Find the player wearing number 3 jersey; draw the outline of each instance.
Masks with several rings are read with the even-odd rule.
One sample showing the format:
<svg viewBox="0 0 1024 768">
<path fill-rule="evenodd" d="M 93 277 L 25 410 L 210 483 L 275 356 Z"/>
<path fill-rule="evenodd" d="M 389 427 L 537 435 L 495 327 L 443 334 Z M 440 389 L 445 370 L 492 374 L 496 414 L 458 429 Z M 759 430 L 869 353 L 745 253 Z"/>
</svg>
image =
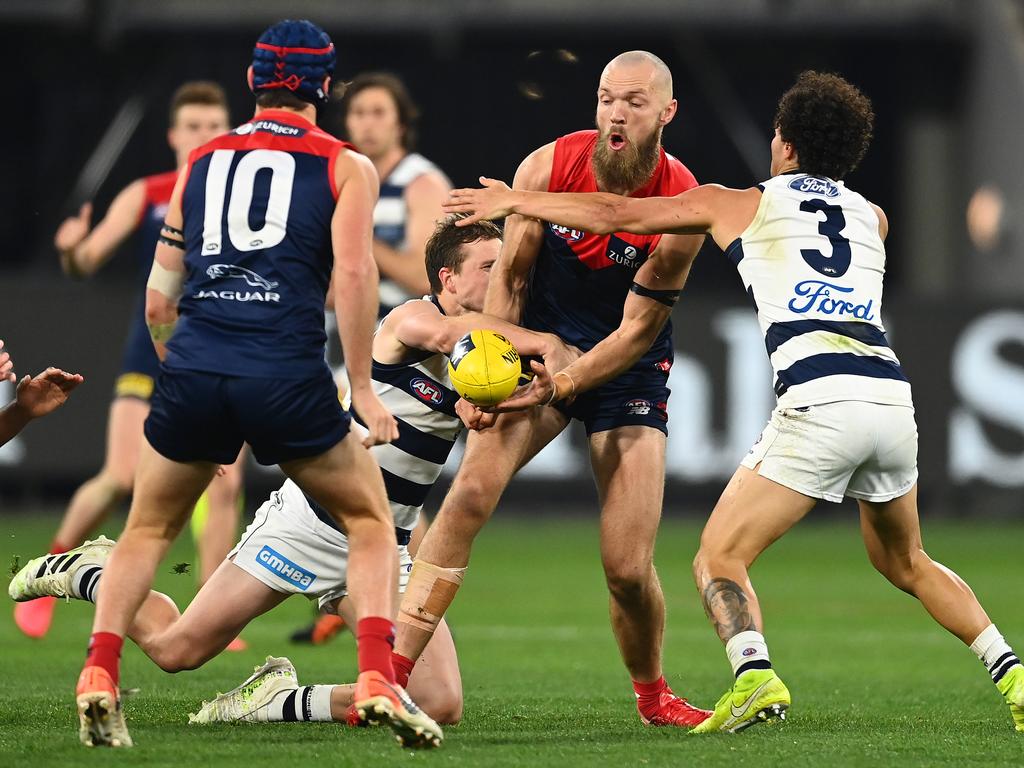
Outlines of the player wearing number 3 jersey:
<svg viewBox="0 0 1024 768">
<path fill-rule="evenodd" d="M 76 691 L 83 743 L 130 746 L 118 695 L 119 656 L 125 633 L 149 589 L 155 570 L 218 465 L 232 462 L 245 441 L 262 464 L 276 464 L 339 523 L 349 542 L 348 591 L 356 613 L 359 671 L 354 706 L 364 720 L 389 723 L 406 745 L 434 746 L 442 734 L 395 683 L 391 657 L 398 562 L 394 530 L 380 469 L 349 427 L 324 358 L 324 304 L 333 268 L 335 305 L 351 386 L 352 404 L 369 432 L 364 445 L 386 443 L 397 437 L 397 425 L 371 388 L 371 346 L 377 310 L 377 274 L 372 255 L 372 213 L 379 185 L 371 162 L 316 127 L 316 105 L 326 100 L 336 52 L 327 34 L 308 21 L 283 21 L 265 31 L 256 44 L 247 80 L 258 100 L 254 119 L 192 153 L 174 188 L 147 289 L 147 320 L 163 366 L 152 400 L 128 523 L 109 559 L 97 605 L 89 653 Z"/>
<path fill-rule="evenodd" d="M 813 508 L 817 500 L 858 499 L 864 541 L 872 564 L 895 585 L 918 598 L 934 619 L 977 653 L 1009 706 L 1017 731 L 1024 731 L 1024 668 L 968 587 L 955 573 L 930 559 L 922 547 L 917 506 L 917 433 L 910 387 L 880 323 L 887 223 L 884 212 L 840 181 L 857 166 L 870 141 L 874 114 L 867 98 L 839 76 L 805 72 L 779 102 L 771 147 L 772 179 L 745 191 L 707 185 L 671 198 L 625 198 L 611 195 L 522 193 L 492 181 L 485 190 L 455 190 L 448 209 L 475 213 L 467 222 L 514 213 L 596 232 L 709 233 L 737 267 L 756 310 L 774 372 L 778 406 L 762 434 L 725 489 L 704 530 L 693 570 L 707 613 L 725 646 L 736 680 L 716 706 L 714 714 L 693 732 L 737 731 L 787 711 L 790 694 L 772 668 L 762 628 L 761 610 L 746 572 L 759 554 Z M 539 398 L 549 403 L 586 390 L 603 368 L 643 354 L 627 340 L 593 350 L 549 378 L 543 368 L 518 406 Z"/>
</svg>

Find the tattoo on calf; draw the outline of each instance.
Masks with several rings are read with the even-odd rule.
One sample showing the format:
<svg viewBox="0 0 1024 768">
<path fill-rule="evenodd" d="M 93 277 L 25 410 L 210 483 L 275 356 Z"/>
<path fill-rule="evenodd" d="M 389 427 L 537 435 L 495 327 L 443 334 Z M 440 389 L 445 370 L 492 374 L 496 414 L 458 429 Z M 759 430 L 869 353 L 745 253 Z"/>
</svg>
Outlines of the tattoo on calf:
<svg viewBox="0 0 1024 768">
<path fill-rule="evenodd" d="M 748 609 L 748 599 L 741 587 L 733 581 L 725 578 L 715 578 L 710 580 L 702 593 L 702 599 L 705 611 L 721 640 L 725 642 L 740 632 L 757 629 Z"/>
</svg>

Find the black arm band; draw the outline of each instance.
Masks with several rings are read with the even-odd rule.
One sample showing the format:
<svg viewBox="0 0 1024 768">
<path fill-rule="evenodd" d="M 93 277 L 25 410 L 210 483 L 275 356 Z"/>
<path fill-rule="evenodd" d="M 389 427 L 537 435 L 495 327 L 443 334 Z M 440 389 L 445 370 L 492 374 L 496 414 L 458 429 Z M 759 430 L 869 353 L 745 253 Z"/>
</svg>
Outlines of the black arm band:
<svg viewBox="0 0 1024 768">
<path fill-rule="evenodd" d="M 169 246 L 185 250 L 185 243 L 182 241 L 169 238 L 162 234 L 158 236 L 158 242 L 163 243 Z"/>
<path fill-rule="evenodd" d="M 666 306 L 671 307 L 677 302 L 680 296 L 682 290 L 652 290 L 633 282 L 630 289 L 634 293 L 643 297 L 652 299 Z"/>
<path fill-rule="evenodd" d="M 172 227 L 164 222 L 162 225 L 162 231 L 166 231 L 171 234 L 177 235 L 183 237 L 184 234 L 182 230 Z"/>
</svg>

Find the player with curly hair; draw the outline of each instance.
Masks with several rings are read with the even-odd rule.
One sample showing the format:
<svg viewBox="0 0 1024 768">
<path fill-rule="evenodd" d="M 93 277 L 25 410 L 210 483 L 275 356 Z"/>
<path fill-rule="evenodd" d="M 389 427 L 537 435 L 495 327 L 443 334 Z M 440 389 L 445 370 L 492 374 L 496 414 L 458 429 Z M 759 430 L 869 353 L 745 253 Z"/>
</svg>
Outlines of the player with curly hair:
<svg viewBox="0 0 1024 768">
<path fill-rule="evenodd" d="M 791 694 L 773 670 L 763 632 L 762 612 L 747 571 L 760 554 L 814 508 L 819 499 L 837 502 L 848 496 L 858 500 L 863 538 L 872 564 L 894 585 L 918 598 L 934 619 L 977 653 L 1009 707 L 1017 731 L 1024 731 L 1024 667 L 963 580 L 923 551 L 917 504 L 917 433 L 911 388 L 881 324 L 887 219 L 883 211 L 841 181 L 856 168 L 870 141 L 874 117 L 869 99 L 837 75 L 805 71 L 779 101 L 771 150 L 771 179 L 744 191 L 708 184 L 672 198 L 627 198 L 603 194 L 526 193 L 489 180 L 484 190 L 455 190 L 449 210 L 475 213 L 466 222 L 516 213 L 594 232 L 710 234 L 737 268 L 756 310 L 773 370 L 778 404 L 763 432 L 729 482 L 703 531 L 693 573 L 708 616 L 725 646 L 736 680 L 695 733 L 738 731 L 773 717 L 784 717 Z M 638 333 L 613 336 L 552 376 L 539 364 L 530 390 L 504 406 L 514 408 L 555 402 L 584 392 L 644 354 L 641 345 L 628 341 Z"/>
</svg>

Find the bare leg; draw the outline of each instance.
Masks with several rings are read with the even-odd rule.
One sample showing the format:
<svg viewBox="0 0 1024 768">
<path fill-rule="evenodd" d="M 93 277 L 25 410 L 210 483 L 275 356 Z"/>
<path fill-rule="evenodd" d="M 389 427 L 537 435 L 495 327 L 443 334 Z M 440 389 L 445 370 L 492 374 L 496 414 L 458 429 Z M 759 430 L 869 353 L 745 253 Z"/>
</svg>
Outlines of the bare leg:
<svg viewBox="0 0 1024 768">
<path fill-rule="evenodd" d="M 72 499 L 55 536 L 55 543 L 66 550 L 81 544 L 111 512 L 117 504 L 131 493 L 143 435 L 143 424 L 149 412 L 149 403 L 135 398 L 119 397 L 111 403 L 108 420 L 107 449 L 104 466 L 99 473 L 79 487 Z"/>
<path fill-rule="evenodd" d="M 98 597 L 92 632 L 107 632 L 123 636 L 149 592 L 157 566 L 180 531 L 200 495 L 214 474 L 216 466 L 206 462 L 178 463 L 161 456 L 144 439 L 136 479 L 136 491 L 125 529 L 113 550 L 105 568 L 103 589 Z"/>
<path fill-rule="evenodd" d="M 462 682 L 454 643 L 448 626 L 443 619 L 418 661 L 409 681 L 408 693 L 429 716 L 442 725 L 459 723 L 462 715 L 463 701 Z M 347 722 L 349 707 L 353 704 L 355 684 L 336 685 L 331 692 L 331 711 L 333 719 L 338 722 Z M 338 610 L 347 623 L 354 620 L 348 600 L 343 599 L 340 603 Z"/>
<path fill-rule="evenodd" d="M 601 505 L 601 556 L 610 596 L 609 605 L 612 628 L 624 662 L 633 680 L 641 682 L 654 682 L 662 676 L 661 654 L 665 619 L 664 596 L 653 564 L 654 546 L 662 510 L 665 458 L 665 435 L 649 427 L 631 426 L 597 433 L 590 438 L 591 458 Z"/>
<path fill-rule="evenodd" d="M 763 624 L 759 603 L 748 576 L 748 568 L 765 549 L 813 509 L 816 500 L 771 481 L 744 467 L 739 467 L 723 492 L 703 531 L 699 550 L 693 565 L 696 583 L 706 612 L 723 644 L 738 633 L 750 630 L 763 631 Z"/>
<path fill-rule="evenodd" d="M 216 476 L 207 488 L 208 513 L 206 523 L 197 543 L 201 583 L 205 583 L 219 567 L 237 540 L 240 515 L 240 496 L 242 492 L 244 464 L 247 456 L 247 451 L 244 446 L 234 464 L 226 467 L 224 476 Z"/>
<path fill-rule="evenodd" d="M 568 421 L 554 408 L 539 408 L 528 412 L 502 414 L 493 428 L 469 434 L 465 455 L 441 508 L 419 546 L 416 561 L 443 568 L 457 569 L 467 566 L 473 541 L 489 518 L 513 474 L 563 430 Z M 443 590 L 433 590 L 430 584 L 421 581 L 420 573 L 415 565 L 400 606 L 395 647 L 395 653 L 413 661 L 422 655 L 438 621 L 454 598 L 455 587 L 449 583 Z"/>
<path fill-rule="evenodd" d="M 859 501 L 862 531 L 869 558 L 878 571 L 897 587 L 917 598 L 936 621 L 969 646 L 991 622 L 969 586 L 954 572 L 931 559 L 923 549 L 917 506 L 917 485 L 906 494 L 888 502 Z"/>
<path fill-rule="evenodd" d="M 395 596 L 397 592 L 398 559 L 393 523 L 380 469 L 355 433 L 349 433 L 346 438 L 321 456 L 281 464 L 282 470 L 332 514 L 339 522 L 349 541 L 348 586 L 357 619 L 371 616 L 393 618 Z"/>
<path fill-rule="evenodd" d="M 203 586 L 181 616 L 170 622 L 165 621 L 170 611 L 157 605 L 152 596 L 147 600 L 132 626 L 130 636 L 151 659 L 165 671 L 172 672 L 197 668 L 222 651 L 250 621 L 281 603 L 288 595 L 274 590 L 229 561 L 224 560 L 207 582 Z"/>
</svg>

